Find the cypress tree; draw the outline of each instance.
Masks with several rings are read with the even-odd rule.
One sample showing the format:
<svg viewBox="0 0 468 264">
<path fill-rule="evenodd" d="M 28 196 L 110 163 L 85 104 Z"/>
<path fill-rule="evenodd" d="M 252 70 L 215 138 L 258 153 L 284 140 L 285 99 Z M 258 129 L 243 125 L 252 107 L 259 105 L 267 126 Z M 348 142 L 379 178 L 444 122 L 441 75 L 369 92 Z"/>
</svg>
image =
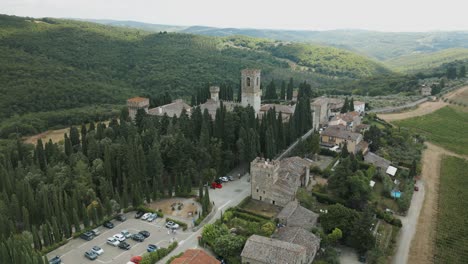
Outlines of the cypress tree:
<svg viewBox="0 0 468 264">
<path fill-rule="evenodd" d="M 41 170 L 45 172 L 47 168 L 45 155 L 43 146 L 42 139 L 38 139 L 37 142 L 36 149 L 36 153 L 39 166 Z"/>
<path fill-rule="evenodd" d="M 83 223 L 85 228 L 91 227 L 90 226 L 90 221 L 88 212 L 85 206 L 86 205 L 82 205 L 82 209 Z"/>
<path fill-rule="evenodd" d="M 286 82 L 283 80 L 281 84 L 280 96 L 280 100 L 285 100 L 286 98 Z"/>
<path fill-rule="evenodd" d="M 72 209 L 73 213 L 73 222 L 75 230 L 75 232 L 80 232 L 81 230 L 81 228 L 79 218 L 77 212 L 75 208 Z"/>
<path fill-rule="evenodd" d="M 287 95 L 286 93 L 287 100 L 292 100 L 293 94 L 293 78 L 290 78 L 287 88 Z"/>
<path fill-rule="evenodd" d="M 69 157 L 71 155 L 72 151 L 72 144 L 69 138 L 68 137 L 68 136 L 65 132 L 64 137 L 65 154 Z"/>
</svg>

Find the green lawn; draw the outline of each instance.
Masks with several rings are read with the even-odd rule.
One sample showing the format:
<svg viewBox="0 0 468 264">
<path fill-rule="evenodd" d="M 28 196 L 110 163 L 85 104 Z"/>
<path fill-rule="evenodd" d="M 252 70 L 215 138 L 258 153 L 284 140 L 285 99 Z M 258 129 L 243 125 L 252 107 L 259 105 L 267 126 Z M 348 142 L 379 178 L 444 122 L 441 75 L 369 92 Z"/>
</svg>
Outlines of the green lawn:
<svg viewBox="0 0 468 264">
<path fill-rule="evenodd" d="M 452 107 L 445 107 L 431 114 L 400 121 L 394 122 L 395 125 L 402 127 L 406 127 L 418 132 L 427 137 L 427 139 L 447 149 L 463 155 L 468 155 L 468 115 L 467 113 Z"/>
<path fill-rule="evenodd" d="M 435 243 L 435 263 L 448 263 L 452 264 L 461 263 L 467 263 L 468 255 L 468 169 L 468 161 L 453 157 L 445 157 L 442 161 L 439 193 L 438 210 Z"/>
</svg>

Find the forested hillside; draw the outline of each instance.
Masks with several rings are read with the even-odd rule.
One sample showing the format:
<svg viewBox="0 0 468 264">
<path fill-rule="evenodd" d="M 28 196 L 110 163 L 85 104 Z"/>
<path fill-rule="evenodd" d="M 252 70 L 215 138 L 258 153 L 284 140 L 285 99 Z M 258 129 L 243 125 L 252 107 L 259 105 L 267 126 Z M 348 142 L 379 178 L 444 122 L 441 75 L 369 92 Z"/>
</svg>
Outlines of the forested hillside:
<svg viewBox="0 0 468 264">
<path fill-rule="evenodd" d="M 330 48 L 301 46 L 299 50 L 289 45 L 279 46 L 279 42 L 239 37 L 221 38 L 172 33 L 150 33 L 135 29 L 112 27 L 87 22 L 53 19 L 37 19 L 0 15 L 0 91 L 2 95 L 0 99 L 0 121 L 17 114 L 86 107 L 90 105 L 109 104 L 122 104 L 130 96 L 147 94 L 155 96 L 169 92 L 173 98 L 182 97 L 189 98 L 199 86 L 209 83 L 228 83 L 237 88 L 241 69 L 249 67 L 254 67 L 262 69 L 263 80 L 294 77 L 298 81 L 307 80 L 316 87 L 335 81 L 336 77 L 355 78 L 373 75 L 382 71 L 383 67 L 372 61 L 360 56 Z M 296 67 L 292 64 L 302 65 L 307 68 Z"/>
</svg>

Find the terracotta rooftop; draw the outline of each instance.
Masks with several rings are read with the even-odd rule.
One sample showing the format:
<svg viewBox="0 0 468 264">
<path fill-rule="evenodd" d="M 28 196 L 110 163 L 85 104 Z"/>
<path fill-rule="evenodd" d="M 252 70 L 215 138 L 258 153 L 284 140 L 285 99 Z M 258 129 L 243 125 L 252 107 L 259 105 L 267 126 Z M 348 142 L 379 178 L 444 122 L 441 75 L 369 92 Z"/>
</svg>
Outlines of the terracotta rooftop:
<svg viewBox="0 0 468 264">
<path fill-rule="evenodd" d="M 208 255 L 205 251 L 197 249 L 189 249 L 185 251 L 183 255 L 179 257 L 174 259 L 171 263 L 172 264 L 218 264 L 221 262 L 209 255 Z"/>
<path fill-rule="evenodd" d="M 325 129 L 321 134 L 323 136 L 327 136 L 339 138 L 343 139 L 356 141 L 357 140 L 363 136 L 361 134 L 348 131 L 346 129 L 344 126 L 339 125 L 337 126 L 330 126 Z"/>
<path fill-rule="evenodd" d="M 137 103 L 147 101 L 145 100 L 149 100 L 148 98 L 140 97 L 134 97 L 127 100 L 129 102 L 133 102 Z"/>
</svg>

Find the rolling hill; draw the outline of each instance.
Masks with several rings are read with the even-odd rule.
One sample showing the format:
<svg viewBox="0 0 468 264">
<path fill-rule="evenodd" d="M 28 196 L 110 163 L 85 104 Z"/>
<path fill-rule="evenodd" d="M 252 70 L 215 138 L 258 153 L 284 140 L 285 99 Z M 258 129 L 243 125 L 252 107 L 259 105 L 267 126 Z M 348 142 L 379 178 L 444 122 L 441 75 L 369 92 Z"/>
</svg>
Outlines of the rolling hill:
<svg viewBox="0 0 468 264">
<path fill-rule="evenodd" d="M 179 26 L 159 25 L 130 21 L 106 21 L 93 20 L 94 22 L 149 30 L 158 32 L 162 30 L 174 32 L 182 32 L 201 35 L 226 37 L 227 36 L 240 35 L 261 38 L 292 42 L 314 43 L 346 49 L 355 52 L 383 61 L 396 58 L 402 56 L 424 53 L 431 53 L 447 49 L 458 48 L 468 48 L 468 32 L 464 31 L 436 32 L 384 32 L 361 30 L 329 30 L 325 31 L 258 29 L 234 28 L 221 28 L 201 26 L 195 26 L 185 27 Z"/>
<path fill-rule="evenodd" d="M 212 37 L 189 34 L 173 33 L 152 33 L 136 29 L 115 27 L 79 21 L 46 18 L 38 19 L 0 15 L 0 22 L 0 120 L 17 114 L 21 114 L 85 107 L 90 105 L 109 104 L 121 104 L 130 96 L 145 94 L 157 95 L 168 92 L 174 97 L 189 97 L 197 87 L 210 83 L 229 83 L 237 87 L 239 80 L 239 73 L 242 68 L 251 67 L 262 68 L 264 80 L 294 77 L 298 80 L 309 80 L 316 87 L 341 79 L 354 79 L 390 72 L 385 67 L 365 57 L 346 51 L 328 47 L 289 44 L 276 41 L 244 37 Z"/>
<path fill-rule="evenodd" d="M 422 71 L 439 67 L 447 63 L 459 60 L 461 61 L 468 60 L 468 48 L 454 48 L 452 49 L 448 49 L 432 53 L 417 54 L 411 55 L 403 56 L 393 59 L 385 61 L 385 65 L 395 70 L 405 72 L 415 72 Z"/>
</svg>

